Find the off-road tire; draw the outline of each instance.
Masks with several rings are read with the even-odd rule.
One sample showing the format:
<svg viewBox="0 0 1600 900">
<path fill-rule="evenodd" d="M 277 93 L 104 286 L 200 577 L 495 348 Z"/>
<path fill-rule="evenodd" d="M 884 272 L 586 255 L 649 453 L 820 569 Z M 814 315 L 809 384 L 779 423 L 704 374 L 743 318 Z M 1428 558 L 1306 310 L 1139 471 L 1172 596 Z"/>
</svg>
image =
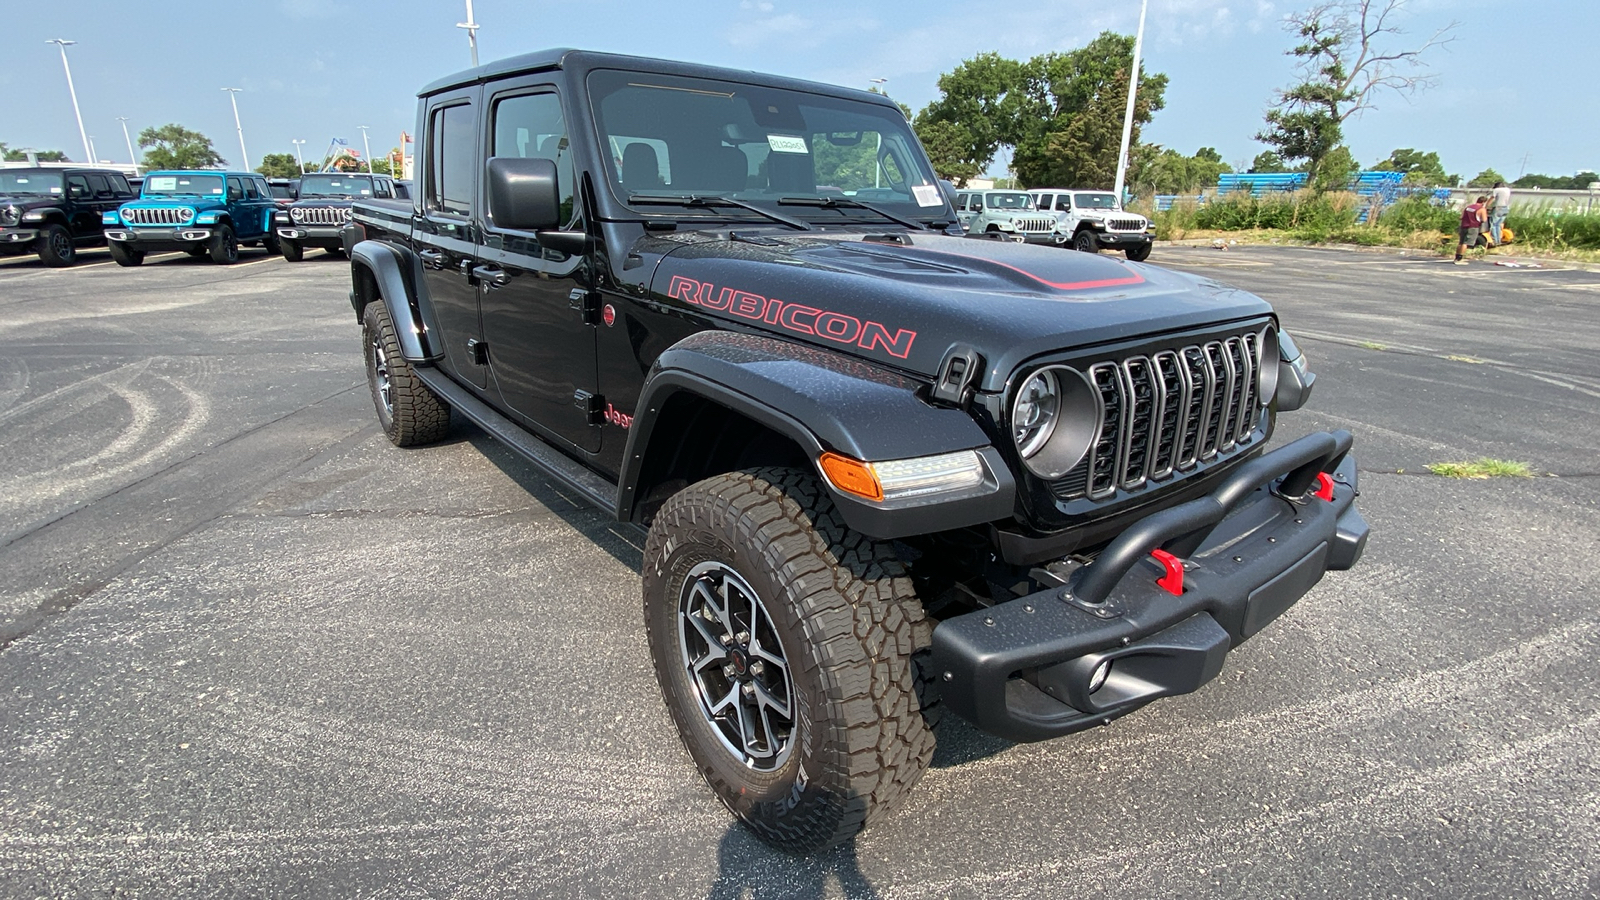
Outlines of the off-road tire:
<svg viewBox="0 0 1600 900">
<path fill-rule="evenodd" d="M 38 238 L 37 255 L 47 267 L 70 267 L 76 260 L 76 248 L 70 232 L 63 225 L 51 223 L 44 226 Z"/>
<path fill-rule="evenodd" d="M 270 230 L 269 225 L 269 232 L 261 239 L 261 246 L 269 256 L 276 256 L 280 254 L 280 240 L 278 236 Z"/>
<path fill-rule="evenodd" d="M 298 262 L 302 261 L 304 254 L 304 250 L 303 246 L 300 242 L 289 239 L 280 239 L 279 243 L 282 255 L 288 262 Z"/>
<path fill-rule="evenodd" d="M 208 249 L 211 260 L 218 264 L 232 264 L 238 261 L 239 253 L 239 246 L 235 233 L 230 225 L 220 224 L 213 235 Z"/>
<path fill-rule="evenodd" d="M 1150 242 L 1126 247 L 1125 252 L 1127 260 L 1141 262 L 1146 260 L 1150 256 L 1153 246 Z"/>
<path fill-rule="evenodd" d="M 124 246 L 120 241 L 108 241 L 108 249 L 112 258 L 117 265 L 123 267 L 135 267 L 142 264 L 146 255 L 145 251 L 130 249 Z"/>
<path fill-rule="evenodd" d="M 207 257 L 211 251 L 206 246 L 188 247 L 184 252 L 190 257 L 198 259 Z"/>
<path fill-rule="evenodd" d="M 341 247 L 337 248 L 330 248 L 326 250 L 326 253 L 335 257 L 342 259 L 346 258 L 345 250 Z"/>
<path fill-rule="evenodd" d="M 690 486 L 669 498 L 653 519 L 644 551 L 643 603 L 651 652 L 667 706 L 696 765 L 716 796 L 762 840 L 791 852 L 813 852 L 844 842 L 894 808 L 920 779 L 932 759 L 940 703 L 924 673 L 932 631 L 906 569 L 889 546 L 849 530 L 816 476 L 798 470 L 768 468 L 722 474 Z M 745 764 L 722 742 L 690 676 L 681 623 L 693 571 L 711 564 L 732 568 L 757 595 L 779 640 L 792 681 L 790 708 L 793 717 L 786 758 L 767 771 Z"/>
<path fill-rule="evenodd" d="M 450 427 L 450 407 L 422 383 L 402 356 L 389 313 L 381 300 L 367 304 L 363 312 L 363 345 L 369 388 L 381 426 L 389 440 L 398 447 L 406 447 L 435 442 L 446 436 Z"/>
<path fill-rule="evenodd" d="M 1077 232 L 1073 240 L 1073 248 L 1080 252 L 1095 254 L 1100 252 L 1099 241 L 1093 232 L 1086 229 Z"/>
</svg>

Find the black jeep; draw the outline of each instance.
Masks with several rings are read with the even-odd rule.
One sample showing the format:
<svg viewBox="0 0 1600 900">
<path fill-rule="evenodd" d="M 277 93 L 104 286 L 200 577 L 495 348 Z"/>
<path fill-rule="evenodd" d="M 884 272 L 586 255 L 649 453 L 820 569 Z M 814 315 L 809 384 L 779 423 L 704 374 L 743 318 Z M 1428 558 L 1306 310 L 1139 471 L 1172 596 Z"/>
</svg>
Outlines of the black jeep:
<svg viewBox="0 0 1600 900">
<path fill-rule="evenodd" d="M 1325 575 L 1356 564 L 1366 541 L 1348 432 L 1315 433 L 1266 449 L 1278 416 L 1307 400 L 1313 377 L 1266 302 L 1220 284 L 1142 264 L 960 234 L 955 213 L 899 108 L 879 94 L 703 66 L 566 50 L 515 57 L 432 83 L 420 93 L 418 189 L 413 203 L 358 201 L 346 236 L 371 391 L 383 430 L 399 446 L 440 440 L 459 412 L 571 491 L 643 530 L 642 611 L 657 674 L 682 739 L 715 794 L 766 841 L 804 851 L 843 841 L 896 805 L 931 762 L 938 718 L 950 712 L 1011 741 L 1042 740 L 1107 723 L 1158 698 L 1194 690 L 1218 674 L 1229 650 L 1269 625 Z"/>
<path fill-rule="evenodd" d="M 60 267 L 73 265 L 79 248 L 105 245 L 103 215 L 137 196 L 122 173 L 112 170 L 86 168 L 0 167 L 0 256 L 36 253 L 47 266 Z"/>
<path fill-rule="evenodd" d="M 390 176 L 361 173 L 322 172 L 306 174 L 299 180 L 296 199 L 282 206 L 275 214 L 275 228 L 282 254 L 287 261 L 301 262 L 306 247 L 315 247 L 339 254 L 344 252 L 340 236 L 341 229 L 350 219 L 351 202 L 358 199 L 396 199 L 405 195 L 397 194 L 394 180 Z"/>
</svg>

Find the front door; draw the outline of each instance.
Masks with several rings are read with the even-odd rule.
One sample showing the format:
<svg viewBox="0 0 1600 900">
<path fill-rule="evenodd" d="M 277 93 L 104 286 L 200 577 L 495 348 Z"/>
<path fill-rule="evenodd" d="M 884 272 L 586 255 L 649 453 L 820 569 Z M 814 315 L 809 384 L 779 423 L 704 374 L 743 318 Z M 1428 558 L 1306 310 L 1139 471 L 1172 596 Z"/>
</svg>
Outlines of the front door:
<svg viewBox="0 0 1600 900">
<path fill-rule="evenodd" d="M 597 382 L 596 329 L 585 309 L 587 287 L 592 283 L 584 257 L 542 247 L 535 233 L 498 228 L 485 202 L 479 276 L 483 329 L 490 341 L 487 357 L 503 404 L 540 429 L 589 453 L 599 450 L 603 430 L 590 420 Z M 487 156 L 552 159 L 557 165 L 562 210 L 568 229 L 582 228 L 574 197 L 574 171 L 561 99 L 553 87 L 534 78 L 503 83 L 488 100 Z"/>
<path fill-rule="evenodd" d="M 478 88 L 472 87 L 431 98 L 427 118 L 425 187 L 421 215 L 416 218 L 414 245 L 423 265 L 425 285 L 443 336 L 443 343 L 450 368 L 462 382 L 484 389 L 487 384 L 487 371 L 482 350 L 483 331 L 479 313 L 479 292 L 472 270 L 476 263 L 478 232 L 472 218 L 478 170 Z"/>
</svg>

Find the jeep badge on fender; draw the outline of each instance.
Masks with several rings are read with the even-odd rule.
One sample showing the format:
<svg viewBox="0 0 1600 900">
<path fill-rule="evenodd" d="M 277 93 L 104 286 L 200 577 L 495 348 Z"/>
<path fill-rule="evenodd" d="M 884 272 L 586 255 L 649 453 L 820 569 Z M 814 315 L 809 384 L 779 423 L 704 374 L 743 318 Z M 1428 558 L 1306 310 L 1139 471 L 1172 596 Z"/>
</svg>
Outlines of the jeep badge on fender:
<svg viewBox="0 0 1600 900">
<path fill-rule="evenodd" d="M 343 230 L 372 398 L 388 439 L 404 447 L 444 438 L 454 412 L 478 424 L 567 490 L 645 531 L 641 606 L 656 673 L 679 734 L 715 795 L 764 841 L 805 853 L 840 843 L 893 811 L 931 763 L 939 719 L 951 714 L 1013 742 L 1049 739 L 1109 722 L 1161 697 L 1193 691 L 1218 674 L 1230 650 L 1280 617 L 1328 571 L 1354 566 L 1366 545 L 1348 432 L 1312 433 L 1267 449 L 1277 418 L 1308 400 L 1315 377 L 1267 303 L 1236 289 L 1136 262 L 963 232 L 900 108 L 881 95 L 735 70 L 561 49 L 503 60 L 425 86 L 418 105 L 419 186 L 410 202 L 359 197 Z"/>
</svg>

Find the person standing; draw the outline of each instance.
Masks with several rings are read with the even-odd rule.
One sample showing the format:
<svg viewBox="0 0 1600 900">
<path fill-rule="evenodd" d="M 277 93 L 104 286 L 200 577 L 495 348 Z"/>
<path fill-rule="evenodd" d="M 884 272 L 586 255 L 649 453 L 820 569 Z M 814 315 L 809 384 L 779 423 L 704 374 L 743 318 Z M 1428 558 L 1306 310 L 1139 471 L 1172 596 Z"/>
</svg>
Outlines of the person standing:
<svg viewBox="0 0 1600 900">
<path fill-rule="evenodd" d="M 1489 220 L 1489 234 L 1495 247 L 1503 243 L 1502 238 L 1503 226 L 1509 212 L 1511 192 L 1509 187 L 1505 186 L 1502 181 L 1496 181 L 1493 186 L 1492 195 L 1492 209 Z"/>
<path fill-rule="evenodd" d="M 1458 244 L 1455 255 L 1454 265 L 1466 265 L 1463 255 L 1467 248 L 1476 246 L 1481 230 L 1487 218 L 1485 208 L 1488 196 L 1479 196 L 1476 201 L 1466 206 L 1463 210 L 1458 231 Z"/>
</svg>

